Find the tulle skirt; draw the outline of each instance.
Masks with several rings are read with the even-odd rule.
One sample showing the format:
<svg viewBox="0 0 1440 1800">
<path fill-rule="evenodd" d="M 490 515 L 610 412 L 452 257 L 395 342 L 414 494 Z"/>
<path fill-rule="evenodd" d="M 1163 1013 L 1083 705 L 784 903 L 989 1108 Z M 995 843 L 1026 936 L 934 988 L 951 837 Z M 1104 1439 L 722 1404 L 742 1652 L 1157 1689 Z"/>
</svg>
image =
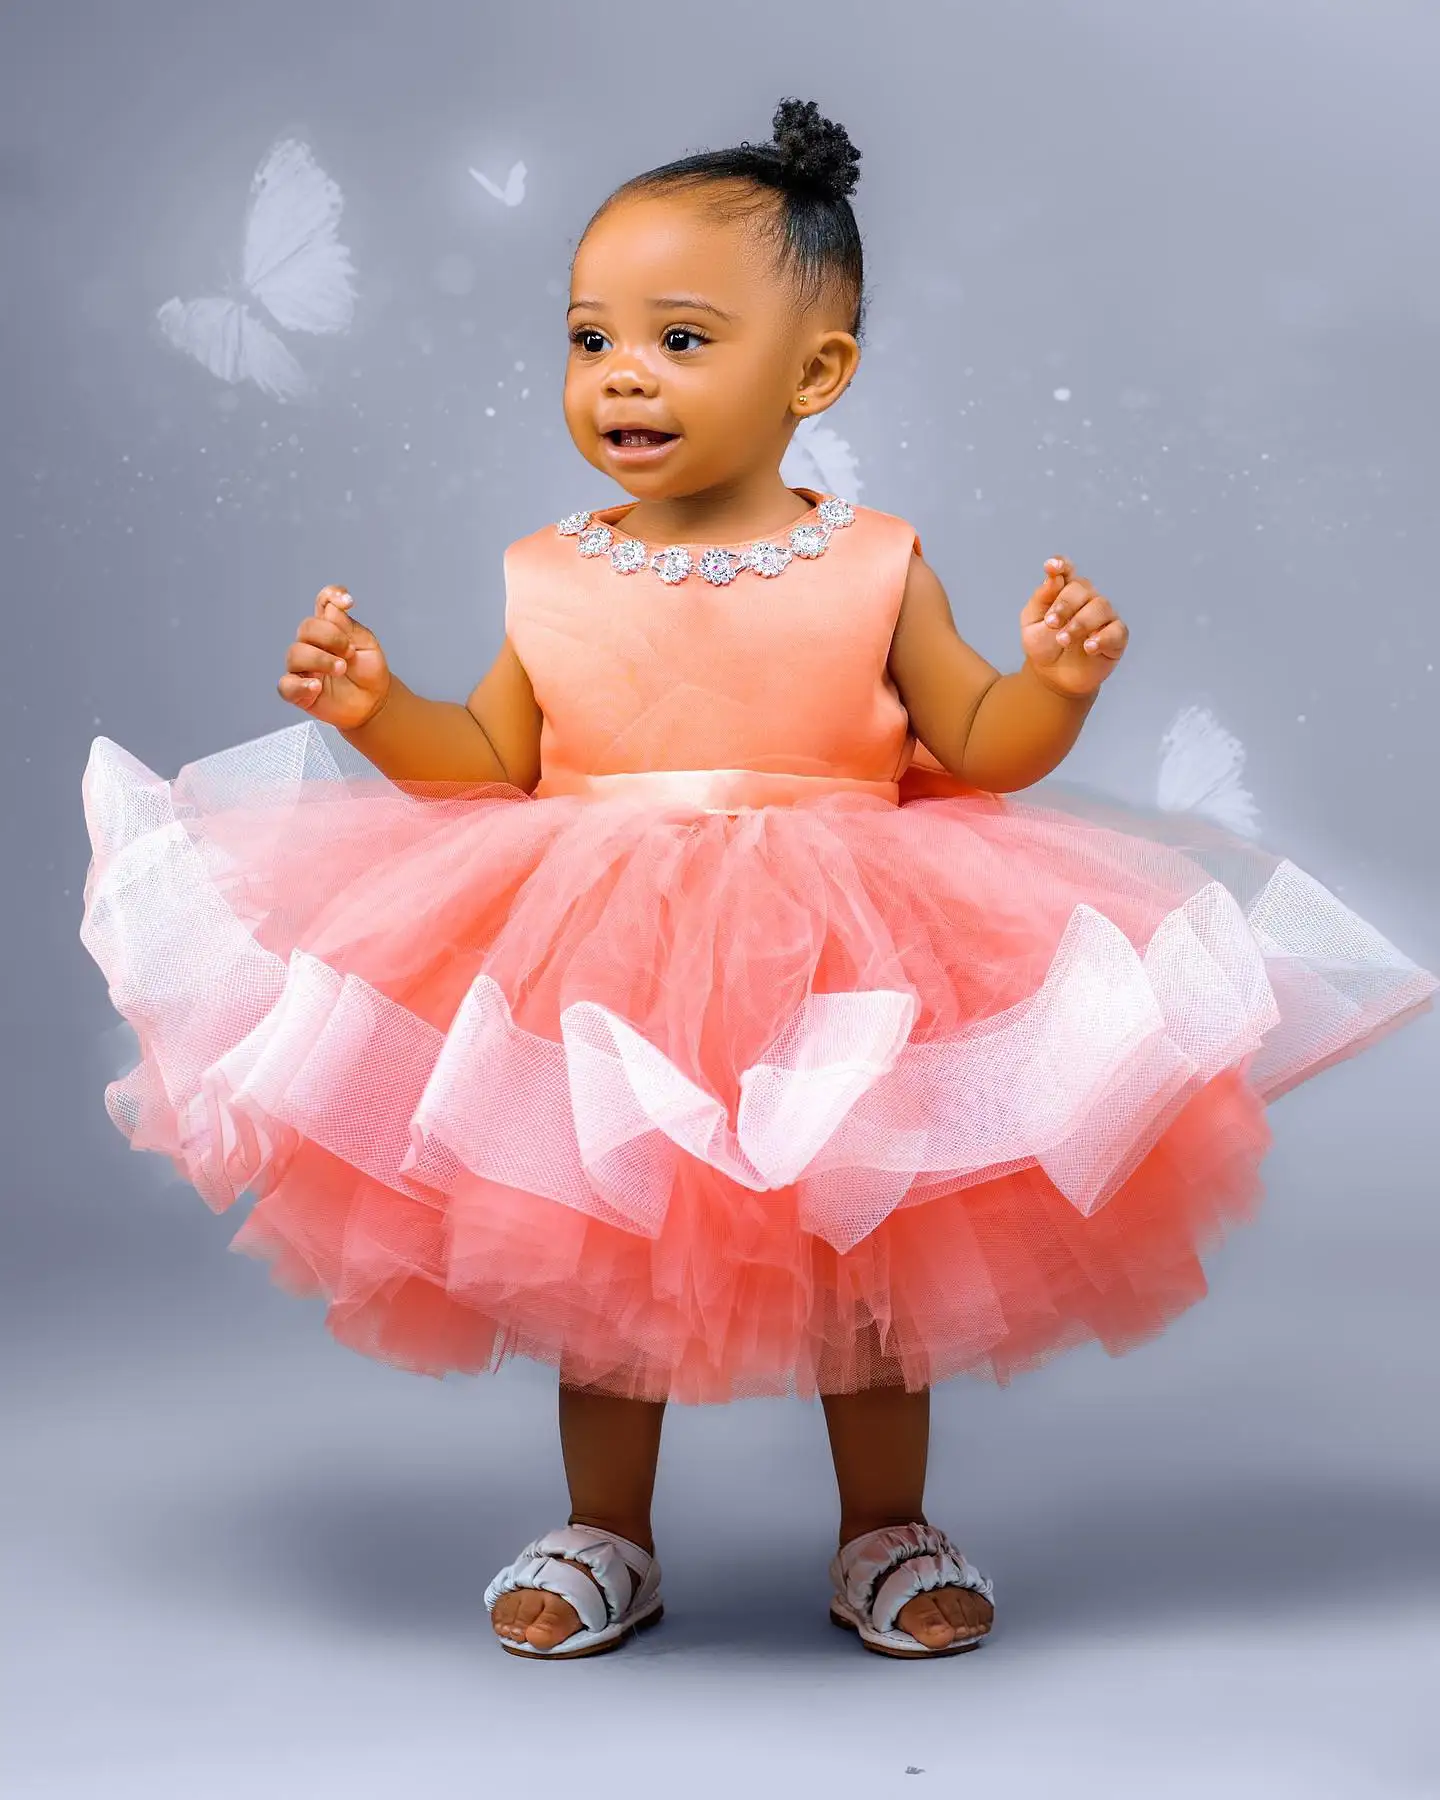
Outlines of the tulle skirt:
<svg viewBox="0 0 1440 1800">
<path fill-rule="evenodd" d="M 141 1045 L 138 1066 L 106 1091 L 110 1115 L 135 1148 L 166 1154 L 215 1211 L 253 1197 L 234 1247 L 263 1257 L 288 1291 L 323 1297 L 333 1334 L 355 1350 L 417 1372 L 482 1371 L 515 1354 L 558 1364 L 566 1380 L 626 1396 L 710 1403 L 744 1395 L 926 1385 L 964 1371 L 1000 1380 L 1088 1339 L 1116 1354 L 1155 1334 L 1206 1291 L 1199 1254 L 1257 1205 L 1270 1099 L 1428 1005 L 1437 983 L 1296 866 L 1197 820 L 1003 798 L 918 781 L 902 806 L 853 792 L 729 813 L 675 790 L 534 799 L 508 787 L 404 789 L 383 779 L 334 735 L 308 722 L 190 764 L 168 783 L 106 738 L 94 741 L 83 790 L 93 849 L 81 936 Z"/>
</svg>

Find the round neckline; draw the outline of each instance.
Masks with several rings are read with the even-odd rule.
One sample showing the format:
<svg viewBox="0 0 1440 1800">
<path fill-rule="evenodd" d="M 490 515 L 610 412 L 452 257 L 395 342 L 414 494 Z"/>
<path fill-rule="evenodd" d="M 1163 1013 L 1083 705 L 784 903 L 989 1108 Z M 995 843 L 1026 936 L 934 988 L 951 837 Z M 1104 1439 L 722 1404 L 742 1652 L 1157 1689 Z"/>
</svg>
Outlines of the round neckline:
<svg viewBox="0 0 1440 1800">
<path fill-rule="evenodd" d="M 634 542 L 647 544 L 651 541 L 638 538 L 632 532 L 626 531 L 612 514 L 628 515 L 640 502 L 633 501 L 591 513 L 592 521 L 604 524 L 618 536 Z M 787 490 L 799 497 L 812 499 L 812 504 L 806 513 L 776 529 L 774 537 L 783 537 L 812 519 L 826 499 L 833 497 L 807 487 L 798 487 Z M 768 540 L 751 536 L 737 540 L 719 541 L 710 539 L 688 540 L 669 540 L 666 547 L 693 549 L 698 547 L 721 549 L 738 548 Z"/>
</svg>

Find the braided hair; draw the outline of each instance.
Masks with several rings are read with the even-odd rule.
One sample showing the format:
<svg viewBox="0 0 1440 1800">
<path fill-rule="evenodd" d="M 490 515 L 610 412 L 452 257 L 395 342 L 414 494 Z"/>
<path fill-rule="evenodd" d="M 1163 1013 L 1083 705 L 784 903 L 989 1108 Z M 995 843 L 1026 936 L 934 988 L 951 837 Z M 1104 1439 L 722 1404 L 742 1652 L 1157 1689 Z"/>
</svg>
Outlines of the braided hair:
<svg viewBox="0 0 1440 1800">
<path fill-rule="evenodd" d="M 716 217 L 750 217 L 772 237 L 781 265 L 796 278 L 803 301 L 813 301 L 834 283 L 850 309 L 850 331 L 859 338 L 865 307 L 862 241 L 849 198 L 857 184 L 860 155 L 841 126 L 820 116 L 816 102 L 782 99 L 773 117 L 773 138 L 767 143 L 742 142 L 733 148 L 698 152 L 643 173 L 622 184 L 594 216 L 623 198 L 650 194 L 672 188 L 717 188 L 708 205 Z"/>
</svg>

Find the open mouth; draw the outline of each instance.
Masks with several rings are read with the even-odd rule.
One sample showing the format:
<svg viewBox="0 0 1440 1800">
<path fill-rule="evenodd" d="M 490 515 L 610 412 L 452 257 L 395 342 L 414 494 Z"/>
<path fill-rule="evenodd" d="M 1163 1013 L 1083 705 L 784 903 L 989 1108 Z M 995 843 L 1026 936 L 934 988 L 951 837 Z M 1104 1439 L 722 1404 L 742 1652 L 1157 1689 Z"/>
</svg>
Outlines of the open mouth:
<svg viewBox="0 0 1440 1800">
<path fill-rule="evenodd" d="M 674 441 L 677 434 L 648 430 L 617 429 L 604 434 L 610 443 L 618 448 L 632 448 L 636 449 L 653 448 Z"/>
</svg>

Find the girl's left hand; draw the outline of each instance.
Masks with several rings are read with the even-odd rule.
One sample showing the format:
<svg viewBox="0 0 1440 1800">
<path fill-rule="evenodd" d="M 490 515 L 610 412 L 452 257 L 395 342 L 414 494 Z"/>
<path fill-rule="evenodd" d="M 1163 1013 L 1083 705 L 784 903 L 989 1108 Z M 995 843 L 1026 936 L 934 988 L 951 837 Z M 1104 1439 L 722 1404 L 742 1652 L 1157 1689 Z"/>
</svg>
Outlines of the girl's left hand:
<svg viewBox="0 0 1440 1800">
<path fill-rule="evenodd" d="M 1108 600 L 1096 593 L 1091 583 L 1075 577 L 1068 559 L 1053 558 L 1046 562 L 1046 580 L 1033 593 L 1021 613 L 1022 644 L 1034 674 L 1054 690 L 1071 697 L 1085 697 L 1094 693 L 1115 668 L 1128 645 L 1129 631 Z"/>
</svg>

